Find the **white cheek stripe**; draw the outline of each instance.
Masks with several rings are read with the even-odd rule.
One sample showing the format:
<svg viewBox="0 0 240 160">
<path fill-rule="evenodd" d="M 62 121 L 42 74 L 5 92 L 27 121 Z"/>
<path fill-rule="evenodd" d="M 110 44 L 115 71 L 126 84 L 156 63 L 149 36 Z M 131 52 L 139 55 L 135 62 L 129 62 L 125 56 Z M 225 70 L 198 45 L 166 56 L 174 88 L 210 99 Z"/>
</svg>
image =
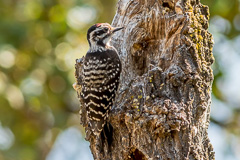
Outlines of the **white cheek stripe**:
<svg viewBox="0 0 240 160">
<path fill-rule="evenodd" d="M 100 30 L 102 29 L 100 28 L 95 28 L 97 29 L 89 34 L 90 38 L 89 40 L 91 44 L 91 46 L 88 52 L 90 53 L 98 51 L 98 52 L 102 52 L 107 50 L 107 48 L 111 48 L 111 47 L 110 43 L 109 43 L 111 39 L 111 35 L 103 40 L 103 43 L 106 44 L 106 47 L 101 46 L 97 45 L 97 41 L 98 41 L 107 35 L 107 33 L 103 33 L 102 35 L 96 37 L 94 41 L 93 39 L 93 35 L 94 33 L 99 31 Z"/>
</svg>

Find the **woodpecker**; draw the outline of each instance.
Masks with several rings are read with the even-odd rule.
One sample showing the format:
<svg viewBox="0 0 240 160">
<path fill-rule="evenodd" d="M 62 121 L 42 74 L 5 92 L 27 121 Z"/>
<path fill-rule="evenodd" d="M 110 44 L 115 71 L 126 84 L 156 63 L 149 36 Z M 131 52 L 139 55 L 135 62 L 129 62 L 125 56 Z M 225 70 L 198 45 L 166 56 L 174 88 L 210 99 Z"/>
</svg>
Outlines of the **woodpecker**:
<svg viewBox="0 0 240 160">
<path fill-rule="evenodd" d="M 110 45 L 111 38 L 114 33 L 124 28 L 122 27 L 113 27 L 107 23 L 97 23 L 89 28 L 87 34 L 87 39 L 90 47 L 85 57 L 83 65 L 83 79 L 81 97 L 83 99 L 84 105 L 86 108 L 88 120 L 88 125 L 94 135 L 99 136 L 105 126 L 107 119 L 115 98 L 116 92 L 118 88 L 121 71 L 121 62 L 117 51 L 114 47 Z"/>
</svg>

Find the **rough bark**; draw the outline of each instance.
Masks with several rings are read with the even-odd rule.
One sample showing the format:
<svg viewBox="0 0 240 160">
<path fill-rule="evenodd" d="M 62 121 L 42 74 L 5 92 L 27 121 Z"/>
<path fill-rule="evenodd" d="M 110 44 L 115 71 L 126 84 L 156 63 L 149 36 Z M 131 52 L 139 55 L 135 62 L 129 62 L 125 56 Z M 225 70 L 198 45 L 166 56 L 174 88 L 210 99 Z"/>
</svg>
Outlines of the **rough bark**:
<svg viewBox="0 0 240 160">
<path fill-rule="evenodd" d="M 123 69 L 121 76 L 120 88 L 117 95 L 115 104 L 111 112 L 109 120 L 114 129 L 114 139 L 111 149 L 111 153 L 101 152 L 98 145 L 98 139 L 90 135 L 87 127 L 85 110 L 83 105 L 81 105 L 81 122 L 86 128 L 86 138 L 90 143 L 91 150 L 95 159 L 108 159 L 119 160 L 123 159 L 152 160 L 162 160 L 171 159 L 171 160 L 196 159 L 203 160 L 214 159 L 214 152 L 209 140 L 207 131 L 209 123 L 211 98 L 211 88 L 213 77 L 211 66 L 214 60 L 212 53 L 213 41 L 212 36 L 207 30 L 208 26 L 209 14 L 208 7 L 201 4 L 199 0 L 119 0 L 117 12 L 112 23 L 113 26 L 123 26 L 126 28 L 113 38 L 113 44 L 119 52 L 122 61 Z M 81 62 L 85 59 L 77 60 L 76 67 L 77 89 L 79 94 L 81 90 Z"/>
</svg>

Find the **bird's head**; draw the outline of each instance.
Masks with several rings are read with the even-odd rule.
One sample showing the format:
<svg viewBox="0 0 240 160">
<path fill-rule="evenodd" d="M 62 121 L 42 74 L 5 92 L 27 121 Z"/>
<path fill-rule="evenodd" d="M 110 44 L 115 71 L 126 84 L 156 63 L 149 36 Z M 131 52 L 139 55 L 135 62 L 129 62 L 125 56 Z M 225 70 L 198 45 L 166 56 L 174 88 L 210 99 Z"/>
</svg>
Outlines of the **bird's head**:
<svg viewBox="0 0 240 160">
<path fill-rule="evenodd" d="M 122 27 L 112 27 L 110 24 L 106 23 L 97 23 L 89 28 L 87 33 L 87 37 L 90 47 L 104 47 L 108 46 L 108 42 L 110 42 L 112 35 L 116 32 L 124 28 Z"/>
</svg>

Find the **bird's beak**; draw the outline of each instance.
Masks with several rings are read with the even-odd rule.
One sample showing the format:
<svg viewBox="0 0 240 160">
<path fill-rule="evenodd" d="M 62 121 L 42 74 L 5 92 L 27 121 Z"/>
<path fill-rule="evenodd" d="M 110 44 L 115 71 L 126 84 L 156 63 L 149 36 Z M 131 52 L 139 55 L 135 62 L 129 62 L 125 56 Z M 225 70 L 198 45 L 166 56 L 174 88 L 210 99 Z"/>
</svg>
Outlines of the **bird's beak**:
<svg viewBox="0 0 240 160">
<path fill-rule="evenodd" d="M 118 31 L 123 29 L 125 27 L 117 27 L 112 29 L 112 33 L 114 33 Z"/>
</svg>

